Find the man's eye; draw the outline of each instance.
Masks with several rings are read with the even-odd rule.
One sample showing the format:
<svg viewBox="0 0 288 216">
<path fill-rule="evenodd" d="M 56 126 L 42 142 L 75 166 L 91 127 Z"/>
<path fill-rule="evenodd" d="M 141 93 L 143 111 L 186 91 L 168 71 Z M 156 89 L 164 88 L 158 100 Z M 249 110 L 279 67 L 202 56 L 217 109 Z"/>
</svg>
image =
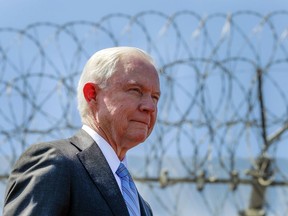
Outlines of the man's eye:
<svg viewBox="0 0 288 216">
<path fill-rule="evenodd" d="M 157 103 L 159 101 L 159 97 L 157 96 L 152 96 L 154 102 Z"/>
<path fill-rule="evenodd" d="M 137 88 L 133 88 L 131 89 L 130 90 L 130 91 L 140 94 L 142 94 L 141 90 Z"/>
</svg>

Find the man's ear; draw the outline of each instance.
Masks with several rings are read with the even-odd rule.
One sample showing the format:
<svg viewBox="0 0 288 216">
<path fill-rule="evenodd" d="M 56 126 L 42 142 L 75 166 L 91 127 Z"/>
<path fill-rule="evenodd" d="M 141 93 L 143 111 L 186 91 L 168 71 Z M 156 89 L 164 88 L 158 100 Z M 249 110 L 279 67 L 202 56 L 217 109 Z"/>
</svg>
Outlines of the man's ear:
<svg viewBox="0 0 288 216">
<path fill-rule="evenodd" d="M 86 83 L 83 88 L 83 93 L 85 98 L 88 104 L 91 100 L 95 100 L 95 99 L 97 95 L 98 87 L 96 84 L 92 83 Z"/>
</svg>

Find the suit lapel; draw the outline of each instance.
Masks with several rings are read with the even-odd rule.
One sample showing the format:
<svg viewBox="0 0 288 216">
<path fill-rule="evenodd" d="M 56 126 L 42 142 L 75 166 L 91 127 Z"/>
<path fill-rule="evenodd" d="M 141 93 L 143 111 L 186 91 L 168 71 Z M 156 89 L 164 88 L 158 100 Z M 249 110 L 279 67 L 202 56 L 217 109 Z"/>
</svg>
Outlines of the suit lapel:
<svg viewBox="0 0 288 216">
<path fill-rule="evenodd" d="M 140 205 L 140 211 L 142 216 L 152 216 L 152 214 L 150 208 L 149 209 L 149 204 L 145 202 L 145 201 L 138 192 L 139 201 Z"/>
<path fill-rule="evenodd" d="M 126 205 L 114 176 L 110 168 L 108 163 L 105 158 L 98 146 L 91 137 L 82 130 L 76 135 L 76 139 L 80 140 L 85 139 L 86 143 L 81 142 L 75 143 L 76 140 L 72 140 L 73 144 L 77 146 L 80 150 L 84 149 L 78 153 L 78 157 L 87 171 L 109 206 L 115 216 L 129 216 L 128 209 L 127 211 Z M 81 137 L 79 136 L 81 133 Z"/>
</svg>

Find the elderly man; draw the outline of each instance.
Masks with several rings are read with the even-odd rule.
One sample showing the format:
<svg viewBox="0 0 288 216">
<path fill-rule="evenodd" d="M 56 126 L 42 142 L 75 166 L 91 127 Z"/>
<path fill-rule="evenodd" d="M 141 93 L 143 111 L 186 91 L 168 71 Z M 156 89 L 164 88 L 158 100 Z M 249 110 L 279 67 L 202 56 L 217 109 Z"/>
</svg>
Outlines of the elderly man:
<svg viewBox="0 0 288 216">
<path fill-rule="evenodd" d="M 67 139 L 33 145 L 22 155 L 15 165 L 9 178 L 6 194 L 3 215 L 8 216 L 14 215 L 57 216 L 73 215 L 82 216 L 130 216 L 145 216 L 152 215 L 151 209 L 138 192 L 127 170 L 126 152 L 142 142 L 150 135 L 157 117 L 157 104 L 160 96 L 159 77 L 152 58 L 142 50 L 130 47 L 116 47 L 102 50 L 94 54 L 87 63 L 81 76 L 78 86 L 78 107 L 83 125 L 82 129 L 77 132 L 75 136 Z"/>
</svg>

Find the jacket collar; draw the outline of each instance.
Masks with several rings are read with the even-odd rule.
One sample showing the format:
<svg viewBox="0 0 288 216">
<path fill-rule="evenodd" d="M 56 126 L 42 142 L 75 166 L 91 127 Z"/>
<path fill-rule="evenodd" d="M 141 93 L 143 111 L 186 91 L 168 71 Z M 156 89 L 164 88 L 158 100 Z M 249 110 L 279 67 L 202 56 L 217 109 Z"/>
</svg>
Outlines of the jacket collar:
<svg viewBox="0 0 288 216">
<path fill-rule="evenodd" d="M 115 216 L 129 216 L 128 209 L 127 211 L 126 205 L 114 176 L 105 158 L 97 144 L 94 141 L 84 130 L 80 130 L 75 136 L 70 139 L 71 143 L 79 149 L 79 153 L 77 155 L 79 159 L 89 174 L 94 183 L 99 190 L 105 200 L 110 207 L 112 211 Z"/>
<path fill-rule="evenodd" d="M 89 174 L 97 188 L 98 188 L 104 198 L 115 216 L 130 216 L 128 211 L 124 200 L 121 192 L 107 161 L 106 160 L 100 149 L 93 139 L 85 131 L 81 129 L 76 134 L 74 137 L 70 138 L 70 142 L 80 151 L 77 155 L 79 159 Z M 147 207 L 149 206 L 144 200 L 138 192 L 138 194 L 140 205 L 140 211 L 142 216 L 152 216 L 151 210 Z"/>
</svg>

